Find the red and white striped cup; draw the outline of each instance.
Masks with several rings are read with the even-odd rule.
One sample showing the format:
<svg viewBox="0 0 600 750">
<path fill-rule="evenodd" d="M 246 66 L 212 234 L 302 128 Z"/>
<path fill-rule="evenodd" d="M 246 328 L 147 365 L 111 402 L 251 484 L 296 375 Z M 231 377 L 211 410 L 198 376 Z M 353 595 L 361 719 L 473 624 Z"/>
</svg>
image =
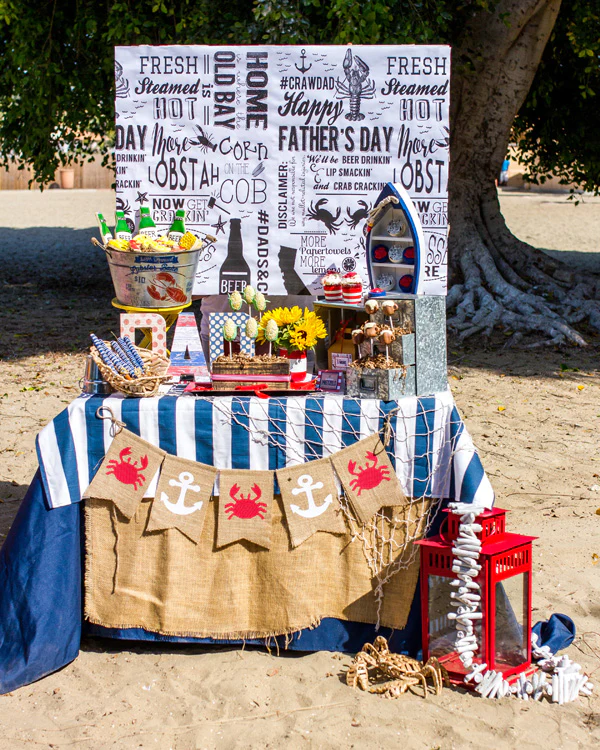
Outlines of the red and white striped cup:
<svg viewBox="0 0 600 750">
<path fill-rule="evenodd" d="M 323 285 L 324 294 L 327 301 L 334 302 L 343 302 L 343 297 L 342 288 L 341 284 L 333 284 L 331 285 Z"/>
<path fill-rule="evenodd" d="M 344 303 L 349 304 L 356 305 L 360 305 L 362 302 L 363 290 L 362 283 L 361 282 L 351 285 L 345 285 L 342 287 L 343 299 Z"/>
</svg>

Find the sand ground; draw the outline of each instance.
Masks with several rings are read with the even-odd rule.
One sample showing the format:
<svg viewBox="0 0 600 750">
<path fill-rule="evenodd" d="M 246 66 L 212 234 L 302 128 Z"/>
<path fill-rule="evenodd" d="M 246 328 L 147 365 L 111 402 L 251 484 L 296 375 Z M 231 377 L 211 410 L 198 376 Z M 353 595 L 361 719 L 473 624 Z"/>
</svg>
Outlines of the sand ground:
<svg viewBox="0 0 600 750">
<path fill-rule="evenodd" d="M 142 646 L 101 639 L 84 641 L 79 658 L 57 674 L 0 698 L 0 748 L 45 747 L 194 749 L 250 747 L 379 748 L 593 748 L 600 742 L 600 684 L 594 697 L 565 706 L 507 700 L 492 702 L 450 689 L 426 700 L 411 693 L 394 702 L 347 688 L 342 676 L 350 655 L 321 653 L 278 657 L 259 650 Z M 562 611 L 575 619 L 579 635 L 568 653 L 598 680 L 600 673 L 600 417 L 599 340 L 591 337 L 590 349 L 528 353 L 449 342 L 449 367 L 451 387 L 497 493 L 498 506 L 509 508 L 511 529 L 539 536 L 534 553 L 534 621 Z M 90 329 L 103 335 L 117 326 L 117 312 L 110 307 L 111 285 L 104 257 L 89 245 L 95 209 L 111 215 L 115 202 L 111 191 L 0 192 L 0 282 L 3 293 L 0 355 L 0 543 L 7 532 L 36 468 L 34 435 L 75 397 Z M 600 271 L 600 200 L 587 199 L 576 207 L 563 196 L 505 191 L 500 198 L 509 224 L 519 236 L 580 267 Z"/>
</svg>

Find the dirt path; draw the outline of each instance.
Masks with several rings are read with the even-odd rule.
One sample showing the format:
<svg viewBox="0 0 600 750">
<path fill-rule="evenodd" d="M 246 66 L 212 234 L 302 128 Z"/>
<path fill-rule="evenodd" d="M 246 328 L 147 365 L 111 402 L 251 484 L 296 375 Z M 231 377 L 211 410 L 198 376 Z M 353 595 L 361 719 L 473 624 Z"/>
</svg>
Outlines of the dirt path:
<svg viewBox="0 0 600 750">
<path fill-rule="evenodd" d="M 78 659 L 61 672 L 0 699 L 0 748 L 10 750 L 21 747 L 160 748 L 310 747 L 503 748 L 592 748 L 600 742 L 600 694 L 564 707 L 507 700 L 491 702 L 452 690 L 426 700 L 412 693 L 395 702 L 348 689 L 342 680 L 349 656 L 325 653 L 277 657 L 258 650 L 167 648 L 87 640 Z M 568 653 L 598 678 L 600 671 L 600 503 L 600 388 L 598 350 L 536 353 L 486 351 L 471 343 L 468 347 L 449 342 L 450 385 L 496 491 L 498 506 L 510 509 L 510 528 L 539 536 L 534 555 L 534 621 L 559 610 L 574 618 L 580 635 Z M 0 194 L 0 254 L 4 323 L 0 330 L 0 421 L 0 542 L 5 536 L 36 467 L 34 435 L 76 395 L 89 330 L 104 334 L 117 325 L 117 314 L 109 305 L 112 291 L 104 258 L 88 246 L 94 209 L 112 213 L 111 192 Z M 583 263 L 597 263 L 600 232 L 600 203 L 593 200 L 577 208 L 555 197 L 505 194 L 501 197 L 510 223 L 517 223 L 522 238 L 552 250 L 560 243 Z"/>
</svg>

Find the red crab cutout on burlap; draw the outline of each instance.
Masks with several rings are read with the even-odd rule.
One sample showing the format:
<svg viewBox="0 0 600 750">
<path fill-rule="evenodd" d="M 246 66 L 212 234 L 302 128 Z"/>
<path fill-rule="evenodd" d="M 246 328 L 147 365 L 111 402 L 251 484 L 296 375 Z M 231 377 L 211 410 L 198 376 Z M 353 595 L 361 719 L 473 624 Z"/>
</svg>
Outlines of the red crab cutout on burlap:
<svg viewBox="0 0 600 750">
<path fill-rule="evenodd" d="M 239 485 L 235 484 L 230 488 L 229 494 L 234 502 L 225 504 L 224 510 L 230 521 L 234 516 L 241 519 L 249 519 L 257 517 L 264 519 L 267 508 L 267 504 L 263 502 L 258 502 L 262 496 L 262 492 L 260 488 L 257 484 L 253 485 L 250 492 L 245 497 L 243 494 L 237 495 L 241 491 Z"/>
<path fill-rule="evenodd" d="M 366 465 L 358 467 L 358 471 L 356 471 L 356 462 L 352 460 L 348 462 L 348 470 L 355 478 L 351 480 L 350 485 L 359 497 L 363 490 L 368 490 L 376 488 L 384 481 L 390 481 L 390 474 L 388 466 L 380 466 L 376 455 L 372 451 L 367 451 L 365 455 Z"/>
<path fill-rule="evenodd" d="M 132 452 L 131 447 L 124 447 L 119 454 L 119 460 L 113 459 L 108 462 L 106 475 L 114 475 L 118 482 L 127 485 L 133 485 L 135 490 L 145 482 L 145 477 L 142 471 L 146 469 L 148 465 L 148 459 L 147 455 L 141 456 L 140 461 L 140 466 L 138 467 L 137 462 L 127 458 Z"/>
</svg>

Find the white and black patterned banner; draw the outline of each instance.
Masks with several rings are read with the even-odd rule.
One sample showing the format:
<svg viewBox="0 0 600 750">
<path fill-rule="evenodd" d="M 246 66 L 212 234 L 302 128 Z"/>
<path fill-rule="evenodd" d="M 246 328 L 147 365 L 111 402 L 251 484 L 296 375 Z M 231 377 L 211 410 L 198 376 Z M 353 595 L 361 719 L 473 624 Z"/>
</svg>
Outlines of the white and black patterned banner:
<svg viewBox="0 0 600 750">
<path fill-rule="evenodd" d="M 357 270 L 366 280 L 364 227 L 366 216 L 386 182 L 402 183 L 412 198 L 422 221 L 430 271 L 424 279 L 423 294 L 446 294 L 446 256 L 450 47 L 441 46 L 268 46 L 228 47 L 186 46 L 116 47 L 116 170 L 117 204 L 130 220 L 136 220 L 140 205 L 149 205 L 159 226 L 169 226 L 177 208 L 186 210 L 186 225 L 193 231 L 204 231 L 218 238 L 201 257 L 194 292 L 198 294 L 226 293 L 250 283 L 266 294 L 319 293 L 319 277 L 332 268 L 345 272 Z"/>
</svg>

